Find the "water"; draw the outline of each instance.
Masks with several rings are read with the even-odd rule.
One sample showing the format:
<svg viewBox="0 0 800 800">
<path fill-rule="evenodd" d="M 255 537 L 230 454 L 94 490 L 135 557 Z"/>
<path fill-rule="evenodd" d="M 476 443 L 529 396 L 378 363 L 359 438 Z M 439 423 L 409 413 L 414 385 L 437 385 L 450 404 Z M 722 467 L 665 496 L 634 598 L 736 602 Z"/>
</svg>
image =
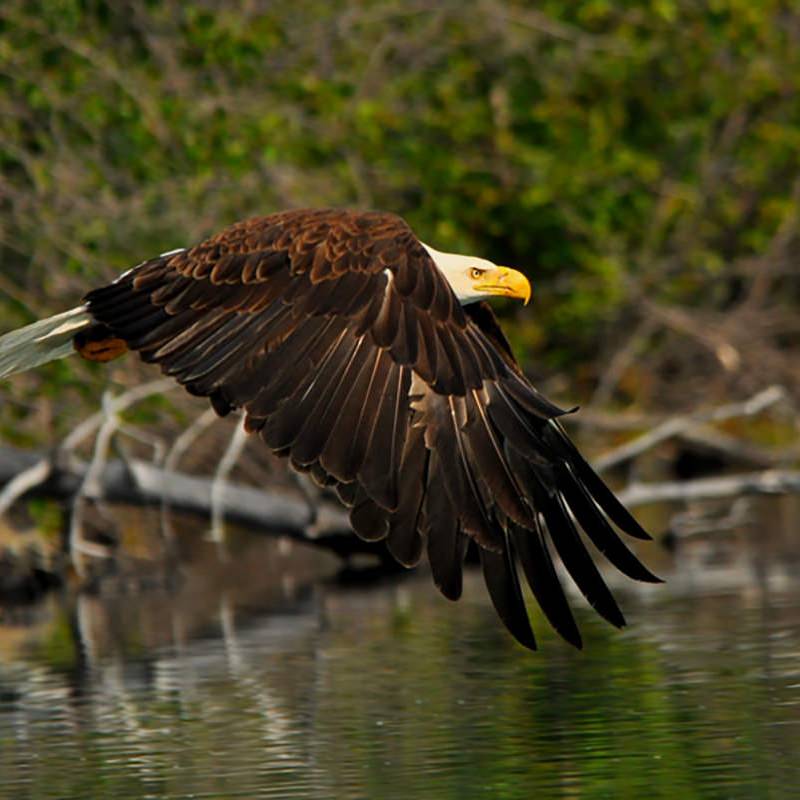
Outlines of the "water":
<svg viewBox="0 0 800 800">
<path fill-rule="evenodd" d="M 15 798 L 412 798 L 779 798 L 800 797 L 800 559 L 797 548 L 797 500 L 780 506 L 752 503 L 755 520 L 733 531 L 696 537 L 673 556 L 651 545 L 647 560 L 670 580 L 665 587 L 614 584 L 630 624 L 622 633 L 609 627 L 576 602 L 586 650 L 578 653 L 549 633 L 540 615 L 533 614 L 541 650 L 534 655 L 517 646 L 498 624 L 477 574 L 469 574 L 460 604 L 439 598 L 427 575 L 347 585 L 333 578 L 338 565 L 326 556 L 255 536 L 235 536 L 223 561 L 208 542 L 184 554 L 180 581 L 169 582 L 152 569 L 146 581 L 120 578 L 105 581 L 95 593 L 54 595 L 35 609 L 6 609 L 0 619 L 0 797 Z"/>
</svg>

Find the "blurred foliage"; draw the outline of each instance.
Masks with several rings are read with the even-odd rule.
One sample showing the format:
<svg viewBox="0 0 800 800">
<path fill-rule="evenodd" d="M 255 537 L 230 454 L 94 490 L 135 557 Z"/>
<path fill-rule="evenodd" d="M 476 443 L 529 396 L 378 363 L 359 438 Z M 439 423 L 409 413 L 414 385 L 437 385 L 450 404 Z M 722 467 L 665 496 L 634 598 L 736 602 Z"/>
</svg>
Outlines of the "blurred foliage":
<svg viewBox="0 0 800 800">
<path fill-rule="evenodd" d="M 800 142 L 800 6 L 776 0 L 661 0 L 657 2 L 476 0 L 403 0 L 251 2 L 119 0 L 6 0 L 0 9 L 0 303 L 5 329 L 76 303 L 85 290 L 148 256 L 202 238 L 236 219 L 293 206 L 340 204 L 393 210 L 405 216 L 423 239 L 442 249 L 473 252 L 526 270 L 535 284 L 533 308 L 501 306 L 518 354 L 531 374 L 561 396 L 599 403 L 684 404 L 752 390 L 771 380 L 797 385 L 800 285 L 797 252 Z M 45 386 L 77 415 L 106 373 L 70 363 L 15 380 L 15 406 L 3 410 L 4 427 L 28 422 L 36 432 L 57 430 L 38 400 Z M 117 374 L 135 381 L 138 367 L 128 364 Z"/>
</svg>

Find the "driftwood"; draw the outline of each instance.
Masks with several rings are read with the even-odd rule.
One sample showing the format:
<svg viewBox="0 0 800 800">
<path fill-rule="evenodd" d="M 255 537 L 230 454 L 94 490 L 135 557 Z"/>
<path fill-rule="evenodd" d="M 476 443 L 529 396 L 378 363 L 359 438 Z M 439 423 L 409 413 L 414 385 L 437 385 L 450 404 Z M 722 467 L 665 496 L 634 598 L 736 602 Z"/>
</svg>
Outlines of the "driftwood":
<svg viewBox="0 0 800 800">
<path fill-rule="evenodd" d="M 318 506 L 313 509 L 307 501 L 283 491 L 248 486 L 221 479 L 219 475 L 209 478 L 194 476 L 162 468 L 141 460 L 122 461 L 117 459 L 105 462 L 101 477 L 83 497 L 113 502 L 161 506 L 167 509 L 195 513 L 219 522 L 223 519 L 252 526 L 331 549 L 343 555 L 374 550 L 364 545 L 352 534 L 346 511 L 335 502 L 317 498 Z M 619 499 L 629 508 L 659 502 L 681 502 L 759 494 L 775 494 L 800 492 L 800 470 L 767 470 L 739 475 L 657 483 L 633 483 L 618 492 Z M 37 454 L 6 447 L 0 449 L 0 482 L 8 485 L 22 475 L 30 476 L 31 489 L 54 497 L 76 498 L 85 486 L 90 464 L 73 458 L 64 466 L 50 465 L 46 471 L 39 466 L 49 460 Z M 42 479 L 34 483 L 35 476 Z"/>
<path fill-rule="evenodd" d="M 94 474 L 101 472 L 107 445 L 117 425 L 117 413 L 148 397 L 175 388 L 175 382 L 168 379 L 160 379 L 132 388 L 112 400 L 109 395 L 104 396 L 102 410 L 93 414 L 74 428 L 53 453 L 37 457 L 30 457 L 29 463 L 6 481 L 0 496 L 0 514 L 4 513 L 23 494 L 48 479 L 55 464 L 71 458 L 74 450 L 87 438 L 95 436 L 94 455 L 89 469 L 83 473 L 83 482 L 79 488 L 87 489 Z"/>
<path fill-rule="evenodd" d="M 660 502 L 690 501 L 726 498 L 757 494 L 779 494 L 800 492 L 800 470 L 766 470 L 768 471 L 729 476 L 696 479 L 685 481 L 650 483 L 633 483 L 618 493 L 619 499 L 626 505 L 630 507 Z"/>
<path fill-rule="evenodd" d="M 688 434 L 700 428 L 706 423 L 717 422 L 733 418 L 753 416 L 787 398 L 787 391 L 781 386 L 771 386 L 743 402 L 729 404 L 691 415 L 670 418 L 633 440 L 615 449 L 596 460 L 595 467 L 598 472 L 603 472 L 633 459 L 641 455 L 666 440 Z"/>
<path fill-rule="evenodd" d="M 312 509 L 306 501 L 282 491 L 248 486 L 216 478 L 210 479 L 168 470 L 140 460 L 123 461 L 116 459 L 104 462 L 102 472 L 84 497 L 112 502 L 164 506 L 170 509 L 198 514 L 211 518 L 218 513 L 228 521 L 251 525 L 296 539 L 321 545 L 342 553 L 367 550 L 352 536 L 346 510 L 334 502 L 323 502 L 320 508 Z M 22 474 L 43 476 L 43 480 L 28 487 L 51 497 L 75 498 L 85 486 L 91 464 L 72 457 L 63 464 L 57 464 L 39 454 L 4 447 L 0 449 L 0 483 L 8 484 Z M 344 546 L 341 538 L 354 539 L 352 546 Z M 39 465 L 46 462 L 51 465 L 45 472 Z"/>
<path fill-rule="evenodd" d="M 70 557 L 80 575 L 85 573 L 81 556 L 108 557 L 113 551 L 84 537 L 84 515 L 87 499 L 160 506 L 165 537 L 170 538 L 172 510 L 196 513 L 210 519 L 213 539 L 224 546 L 224 521 L 237 522 L 327 548 L 344 556 L 361 552 L 382 553 L 373 543 L 365 543 L 352 534 L 347 513 L 335 500 L 322 494 L 311 497 L 272 488 L 261 488 L 230 482 L 229 477 L 247 441 L 240 424 L 236 429 L 212 476 L 205 478 L 181 472 L 180 461 L 216 418 L 212 411 L 204 413 L 167 448 L 162 441 L 124 424 L 120 412 L 149 396 L 175 387 L 173 381 L 161 379 L 133 388 L 116 397 L 104 395 L 102 409 L 77 426 L 53 453 L 37 454 L 0 447 L 0 514 L 31 490 L 72 500 L 68 537 Z M 734 497 L 747 494 L 770 494 L 800 491 L 800 471 L 784 469 L 774 455 L 720 433 L 711 424 L 727 419 L 758 414 L 787 398 L 786 390 L 774 385 L 746 401 L 652 423 L 650 430 L 593 462 L 601 472 L 630 462 L 672 437 L 698 443 L 756 466 L 773 467 L 764 471 L 732 476 L 647 484 L 633 482 L 619 493 L 620 499 L 627 505 Z M 153 460 L 109 458 L 111 443 L 117 431 L 145 442 L 152 448 Z M 92 438 L 92 454 L 89 462 L 76 457 L 76 447 Z"/>
</svg>

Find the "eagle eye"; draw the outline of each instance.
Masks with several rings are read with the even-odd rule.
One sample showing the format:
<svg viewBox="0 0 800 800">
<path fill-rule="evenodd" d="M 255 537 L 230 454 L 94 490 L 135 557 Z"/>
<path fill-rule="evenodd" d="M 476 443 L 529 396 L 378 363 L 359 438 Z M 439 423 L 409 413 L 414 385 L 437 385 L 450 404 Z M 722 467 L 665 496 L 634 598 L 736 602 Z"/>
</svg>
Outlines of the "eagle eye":
<svg viewBox="0 0 800 800">
<path fill-rule="evenodd" d="M 475 267 L 470 269 L 469 273 L 471 278 L 475 280 L 479 279 L 483 274 L 485 270 Z"/>
</svg>

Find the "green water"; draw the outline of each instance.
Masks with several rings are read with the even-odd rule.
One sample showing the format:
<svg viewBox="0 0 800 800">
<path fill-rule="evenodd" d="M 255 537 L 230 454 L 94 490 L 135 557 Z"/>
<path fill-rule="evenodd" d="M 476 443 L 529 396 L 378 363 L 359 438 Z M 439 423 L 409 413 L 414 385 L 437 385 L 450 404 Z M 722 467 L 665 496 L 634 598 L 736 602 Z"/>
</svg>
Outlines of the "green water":
<svg viewBox="0 0 800 800">
<path fill-rule="evenodd" d="M 213 546 L 204 544 L 181 568 L 181 581 L 108 579 L 95 593 L 53 597 L 34 609 L 6 609 L 0 619 L 0 796 L 11 798 L 294 798 L 800 798 L 800 553 L 795 515 L 759 516 L 738 531 L 696 538 L 671 556 L 652 545 L 650 561 L 670 580 L 665 587 L 639 587 L 624 582 L 615 588 L 630 622 L 626 631 L 615 631 L 579 606 L 586 650 L 578 653 L 547 632 L 540 616 L 533 616 L 542 649 L 534 655 L 517 646 L 497 623 L 477 574 L 468 576 L 464 600 L 456 605 L 439 598 L 426 575 L 354 585 L 338 582 L 330 559 L 253 536 L 237 538 L 226 560 L 218 561 Z"/>
</svg>

